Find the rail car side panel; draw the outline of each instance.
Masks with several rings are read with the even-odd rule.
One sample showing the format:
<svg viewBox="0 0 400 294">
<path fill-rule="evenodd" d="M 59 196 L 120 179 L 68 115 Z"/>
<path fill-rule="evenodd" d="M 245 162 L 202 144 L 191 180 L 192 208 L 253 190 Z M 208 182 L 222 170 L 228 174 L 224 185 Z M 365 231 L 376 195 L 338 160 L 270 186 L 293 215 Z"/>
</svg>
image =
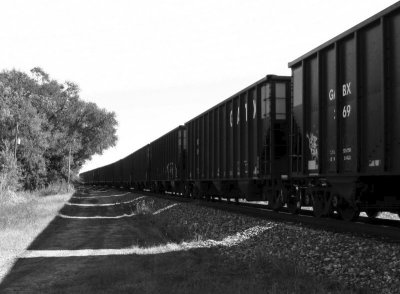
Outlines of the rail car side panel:
<svg viewBox="0 0 400 294">
<path fill-rule="evenodd" d="M 332 46 L 321 54 L 321 74 L 322 78 L 321 103 L 324 107 L 321 118 L 323 120 L 322 125 L 323 129 L 322 134 L 326 134 L 326 138 L 325 145 L 321 146 L 323 155 L 321 157 L 322 169 L 322 173 L 333 174 L 337 173 L 337 146 L 338 142 L 337 137 L 337 122 L 338 118 L 337 103 L 337 70 L 336 61 L 337 51 L 335 46 Z"/>
<path fill-rule="evenodd" d="M 387 81 L 388 87 L 387 100 L 389 105 L 387 109 L 388 120 L 392 122 L 389 129 L 390 137 L 388 141 L 389 145 L 389 151 L 390 159 L 386 163 L 391 171 L 398 173 L 400 173 L 400 97 L 400 12 L 398 11 L 388 18 L 386 24 L 386 32 L 384 36 L 388 48 L 384 57 L 387 65 L 387 76 L 392 78 Z"/>
<path fill-rule="evenodd" d="M 304 106 L 303 99 L 304 93 L 303 63 L 300 64 L 292 69 L 293 85 L 292 112 L 291 131 L 292 135 L 291 146 L 291 174 L 296 175 L 303 174 L 304 168 L 304 161 L 303 152 L 305 144 L 304 135 Z M 308 148 L 306 145 L 306 151 Z"/>
<path fill-rule="evenodd" d="M 146 187 L 149 177 L 149 164 L 152 159 L 149 153 L 149 145 L 146 145 L 132 154 L 132 181 L 131 185 L 136 189 L 140 190 Z"/>
<path fill-rule="evenodd" d="M 355 35 L 339 44 L 339 83 L 338 88 L 339 96 L 339 113 L 338 117 L 339 121 L 339 131 L 340 137 L 338 155 L 339 153 L 339 171 L 342 173 L 346 173 L 357 172 L 358 154 L 358 146 L 357 117 L 358 113 L 357 96 L 357 58 L 356 50 L 357 48 Z"/>
</svg>

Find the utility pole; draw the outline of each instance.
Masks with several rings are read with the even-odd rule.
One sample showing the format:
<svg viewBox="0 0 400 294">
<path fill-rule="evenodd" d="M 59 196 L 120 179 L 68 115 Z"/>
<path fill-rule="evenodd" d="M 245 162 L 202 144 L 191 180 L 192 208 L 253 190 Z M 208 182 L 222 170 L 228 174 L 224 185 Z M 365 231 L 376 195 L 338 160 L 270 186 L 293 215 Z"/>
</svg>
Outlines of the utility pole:
<svg viewBox="0 0 400 294">
<path fill-rule="evenodd" d="M 70 173 L 71 157 L 71 144 L 70 142 L 69 148 L 68 163 L 68 177 L 67 188 L 67 192 L 69 192 L 70 177 Z"/>
<path fill-rule="evenodd" d="M 18 138 L 18 129 L 19 125 L 17 121 L 16 125 L 15 140 L 14 153 L 14 157 L 16 160 L 17 156 L 17 152 Z"/>
</svg>

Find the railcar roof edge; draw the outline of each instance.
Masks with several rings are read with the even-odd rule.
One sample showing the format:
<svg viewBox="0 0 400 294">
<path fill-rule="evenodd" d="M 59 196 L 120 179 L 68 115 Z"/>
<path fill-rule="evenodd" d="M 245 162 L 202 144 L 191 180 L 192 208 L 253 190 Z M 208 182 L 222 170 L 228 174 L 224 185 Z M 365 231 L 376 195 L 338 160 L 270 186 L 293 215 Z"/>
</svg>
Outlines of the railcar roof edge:
<svg viewBox="0 0 400 294">
<path fill-rule="evenodd" d="M 400 0 L 385 9 L 374 15 L 370 17 L 358 24 L 342 33 L 319 46 L 298 58 L 288 63 L 288 68 L 292 68 L 303 60 L 311 56 L 325 48 L 338 41 L 365 27 L 383 17 L 394 12 L 395 11 L 400 8 Z"/>
<path fill-rule="evenodd" d="M 267 82 L 271 78 L 279 80 L 290 80 L 291 78 L 290 76 L 286 76 L 269 74 L 265 76 L 256 82 L 255 82 L 243 89 L 234 94 L 227 98 L 221 101 L 217 104 L 204 111 L 200 114 L 193 118 L 187 121 L 184 125 L 188 124 L 190 122 L 195 120 L 214 109 L 217 108 L 225 103 L 231 99 L 232 99 L 238 95 L 242 94 L 242 93 L 247 91 L 251 88 L 265 81 Z"/>
<path fill-rule="evenodd" d="M 163 138 L 163 137 L 168 135 L 174 132 L 175 132 L 180 129 L 184 128 L 184 125 L 180 124 L 180 125 L 171 130 L 164 134 L 158 137 L 154 140 L 149 143 L 150 144 L 151 144 Z"/>
</svg>

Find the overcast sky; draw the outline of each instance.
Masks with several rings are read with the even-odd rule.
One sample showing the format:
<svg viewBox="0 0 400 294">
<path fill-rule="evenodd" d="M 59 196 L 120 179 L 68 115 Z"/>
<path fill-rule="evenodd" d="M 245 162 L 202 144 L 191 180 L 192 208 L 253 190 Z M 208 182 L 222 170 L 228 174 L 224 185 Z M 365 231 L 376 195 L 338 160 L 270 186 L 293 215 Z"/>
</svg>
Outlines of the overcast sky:
<svg viewBox="0 0 400 294">
<path fill-rule="evenodd" d="M 81 89 L 81 97 L 115 113 L 119 122 L 117 146 L 88 161 L 82 171 L 105 165 L 124 157 L 268 74 L 291 75 L 286 64 L 321 44 L 396 2 L 391 0 L 337 0 L 333 1 L 313 0 L 292 1 L 260 0 L 200 0 L 196 1 L 186 0 L 112 0 L 107 1 L 67 0 L 36 1 L 32 0 L 0 0 L 0 69 L 15 69 L 27 72 L 38 65 L 60 82 L 67 80 L 77 83 Z"/>
</svg>

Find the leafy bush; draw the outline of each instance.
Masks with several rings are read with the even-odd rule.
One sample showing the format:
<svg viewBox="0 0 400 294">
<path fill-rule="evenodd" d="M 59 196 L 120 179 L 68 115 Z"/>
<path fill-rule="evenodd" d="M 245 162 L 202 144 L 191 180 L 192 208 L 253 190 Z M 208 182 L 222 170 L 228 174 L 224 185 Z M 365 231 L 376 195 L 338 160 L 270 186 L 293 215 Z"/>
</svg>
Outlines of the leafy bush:
<svg viewBox="0 0 400 294">
<path fill-rule="evenodd" d="M 143 200 L 141 201 L 140 201 L 136 204 L 135 211 L 134 211 L 136 215 L 142 216 L 149 215 L 153 214 L 154 210 L 153 205 L 154 205 L 154 201 L 149 202 L 147 201 Z"/>
<path fill-rule="evenodd" d="M 43 188 L 38 190 L 37 193 L 40 196 L 47 196 L 52 195 L 63 194 L 74 191 L 74 189 L 73 185 L 67 185 L 69 184 L 65 181 L 62 180 L 58 182 L 54 182 L 48 185 Z"/>
</svg>

